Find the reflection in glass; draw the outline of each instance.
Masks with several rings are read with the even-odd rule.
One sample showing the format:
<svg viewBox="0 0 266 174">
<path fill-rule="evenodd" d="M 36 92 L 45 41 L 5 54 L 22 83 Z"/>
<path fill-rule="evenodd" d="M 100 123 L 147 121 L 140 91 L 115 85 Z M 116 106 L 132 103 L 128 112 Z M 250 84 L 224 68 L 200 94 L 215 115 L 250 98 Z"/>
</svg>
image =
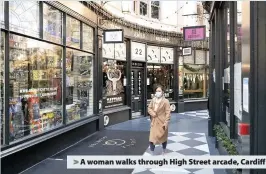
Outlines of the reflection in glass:
<svg viewBox="0 0 266 174">
<path fill-rule="evenodd" d="M 125 103 L 125 93 L 126 89 L 124 83 L 126 79 L 126 62 L 122 61 L 119 61 L 111 59 L 104 59 L 103 62 L 103 99 L 104 97 L 103 106 L 105 108 L 109 108 L 124 105 Z"/>
<path fill-rule="evenodd" d="M 38 1 L 9 1 L 9 5 L 10 9 L 9 15 L 10 15 L 9 19 L 10 25 L 9 23 L 10 30 L 25 34 L 36 37 L 39 37 L 39 5 Z"/>
<path fill-rule="evenodd" d="M 164 65 L 152 64 L 148 64 L 147 69 L 148 67 L 148 77 L 146 78 L 150 79 L 148 81 L 150 82 L 147 86 L 148 99 L 152 99 L 154 97 L 155 89 L 157 85 L 161 85 L 164 89 L 165 95 L 165 97 L 171 100 L 173 100 L 173 65 Z"/>
<path fill-rule="evenodd" d="M 66 21 L 66 42 L 67 46 L 75 47 L 76 48 L 80 48 L 80 21 L 77 20 L 69 16 L 67 16 Z"/>
<path fill-rule="evenodd" d="M 1 123 L 0 121 L 1 127 L 1 145 L 3 144 L 3 140 L 4 136 L 3 137 L 4 133 L 3 135 L 5 125 L 4 124 L 4 120 L 5 120 L 3 116 L 4 116 L 4 100 L 5 102 L 4 97 L 4 45 L 5 41 L 4 38 L 4 34 L 2 31 L 0 34 L 1 38 L 1 42 L 0 45 L 1 43 L 0 47 L 1 45 L 0 52 L 0 113 L 1 121 L 0 119 Z"/>
<path fill-rule="evenodd" d="M 43 23 L 44 31 L 43 29 L 44 39 L 47 40 L 61 44 L 62 40 L 62 13 L 58 10 L 46 4 L 43 4 Z"/>
<path fill-rule="evenodd" d="M 88 52 L 93 52 L 93 40 L 94 42 L 93 38 L 95 37 L 93 37 L 94 31 L 93 33 L 93 28 L 87 25 L 83 24 L 83 50 L 90 51 Z"/>
<path fill-rule="evenodd" d="M 0 1 L 0 28 L 5 28 L 4 25 L 4 1 Z"/>
<path fill-rule="evenodd" d="M 10 141 L 16 140 L 28 135 L 40 133 L 62 125 L 62 51 L 61 47 L 19 36 L 11 34 L 9 39 L 10 47 L 9 76 L 10 80 L 9 84 L 10 88 L 9 108 L 10 126 Z"/>
<path fill-rule="evenodd" d="M 81 119 L 81 118 L 91 116 L 93 113 L 93 80 L 92 82 L 93 76 L 93 56 L 90 54 L 70 49 L 67 49 L 66 58 L 66 98 L 67 120 L 68 123 L 74 121 Z"/>
</svg>

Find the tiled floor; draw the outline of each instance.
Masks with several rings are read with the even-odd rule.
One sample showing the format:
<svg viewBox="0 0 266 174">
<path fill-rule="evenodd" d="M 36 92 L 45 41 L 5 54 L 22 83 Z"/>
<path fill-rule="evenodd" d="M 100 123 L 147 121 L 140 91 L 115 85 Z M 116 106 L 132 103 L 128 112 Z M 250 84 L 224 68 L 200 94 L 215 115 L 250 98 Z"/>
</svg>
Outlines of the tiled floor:
<svg viewBox="0 0 266 174">
<path fill-rule="evenodd" d="M 200 111 L 196 111 L 174 114 L 171 115 L 171 119 L 169 127 L 169 131 L 168 140 L 167 150 L 165 155 L 177 156 L 190 155 L 220 155 L 215 147 L 214 140 L 208 137 L 208 110 L 202 110 Z M 144 169 L 136 169 L 132 172 L 135 174 L 225 174 L 225 170 L 207 169 L 170 169 L 160 168 L 158 169 L 150 169 L 152 170 Z M 120 130 L 149 131 L 150 126 L 150 119 L 147 117 L 129 121 L 108 127 L 107 129 L 112 130 Z M 155 150 L 155 155 L 160 155 L 162 151 L 162 147 L 157 146 Z M 148 144 L 147 149 L 143 155 L 151 155 L 149 151 Z"/>
<path fill-rule="evenodd" d="M 169 132 L 168 137 L 168 142 L 165 156 L 178 156 L 197 155 L 210 155 L 210 153 L 206 136 L 204 133 L 182 132 Z M 189 173 L 198 174 L 202 173 L 207 174 L 214 174 L 214 171 L 211 169 L 181 169 L 175 168 L 177 169 L 170 169 L 161 168 L 157 169 L 135 169 L 132 174 L 148 174 L 153 173 L 158 174 L 156 173 L 165 174 L 171 173 L 174 174 L 187 174 Z M 154 155 L 161 155 L 162 151 L 162 149 L 160 146 L 156 146 L 155 150 Z M 142 155 L 147 156 L 151 156 L 150 150 L 147 148 L 146 152 Z"/>
</svg>

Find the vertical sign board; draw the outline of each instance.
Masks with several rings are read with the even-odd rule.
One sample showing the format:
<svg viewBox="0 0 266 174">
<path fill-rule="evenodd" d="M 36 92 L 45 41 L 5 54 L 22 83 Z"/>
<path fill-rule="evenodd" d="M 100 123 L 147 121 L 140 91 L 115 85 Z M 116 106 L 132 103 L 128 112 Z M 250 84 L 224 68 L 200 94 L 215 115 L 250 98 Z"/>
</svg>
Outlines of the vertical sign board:
<svg viewBox="0 0 266 174">
<path fill-rule="evenodd" d="M 154 46 L 147 46 L 147 62 L 152 63 L 160 63 L 160 55 L 161 57 L 160 47 Z"/>
<path fill-rule="evenodd" d="M 161 63 L 172 64 L 174 63 L 174 56 L 173 58 L 174 49 L 172 48 L 161 47 Z"/>
<path fill-rule="evenodd" d="M 189 27 L 183 27 L 183 40 L 186 41 L 204 41 L 206 37 L 206 26 L 191 26 Z"/>
<path fill-rule="evenodd" d="M 146 61 L 146 45 L 142 43 L 134 42 L 132 42 L 131 45 L 131 57 L 132 61 Z"/>
</svg>

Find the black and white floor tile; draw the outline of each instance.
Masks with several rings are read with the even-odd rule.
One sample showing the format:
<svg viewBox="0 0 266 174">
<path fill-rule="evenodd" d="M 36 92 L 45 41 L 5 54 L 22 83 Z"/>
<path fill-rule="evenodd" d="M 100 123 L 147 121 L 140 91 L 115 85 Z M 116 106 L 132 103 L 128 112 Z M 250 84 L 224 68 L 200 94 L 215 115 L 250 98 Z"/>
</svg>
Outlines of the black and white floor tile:
<svg viewBox="0 0 266 174">
<path fill-rule="evenodd" d="M 181 113 L 178 114 L 189 116 L 194 117 L 200 118 L 207 119 L 208 119 L 209 115 L 208 110 L 200 110 L 198 111 L 192 111 Z"/>
<path fill-rule="evenodd" d="M 179 156 L 194 155 L 198 155 L 209 156 L 210 154 L 206 136 L 204 133 L 181 132 L 169 132 L 168 138 L 168 142 L 165 156 Z M 156 169 L 135 169 L 132 174 L 214 174 L 213 169 L 193 169 L 171 168 L 158 168 Z M 154 155 L 161 155 L 162 151 L 161 145 L 157 145 L 155 149 Z M 149 148 L 147 148 L 146 152 L 142 155 L 147 156 L 151 156 L 151 154 Z"/>
</svg>

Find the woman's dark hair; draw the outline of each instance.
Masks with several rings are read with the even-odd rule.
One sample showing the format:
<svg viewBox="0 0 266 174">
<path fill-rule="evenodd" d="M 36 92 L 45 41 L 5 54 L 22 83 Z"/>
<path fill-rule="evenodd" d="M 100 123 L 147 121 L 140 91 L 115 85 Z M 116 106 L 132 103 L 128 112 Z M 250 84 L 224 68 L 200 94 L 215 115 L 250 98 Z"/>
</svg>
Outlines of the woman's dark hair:
<svg viewBox="0 0 266 174">
<path fill-rule="evenodd" d="M 155 92 L 159 87 L 162 91 L 163 93 L 164 91 L 163 86 L 162 85 L 157 85 L 155 88 Z"/>
</svg>

